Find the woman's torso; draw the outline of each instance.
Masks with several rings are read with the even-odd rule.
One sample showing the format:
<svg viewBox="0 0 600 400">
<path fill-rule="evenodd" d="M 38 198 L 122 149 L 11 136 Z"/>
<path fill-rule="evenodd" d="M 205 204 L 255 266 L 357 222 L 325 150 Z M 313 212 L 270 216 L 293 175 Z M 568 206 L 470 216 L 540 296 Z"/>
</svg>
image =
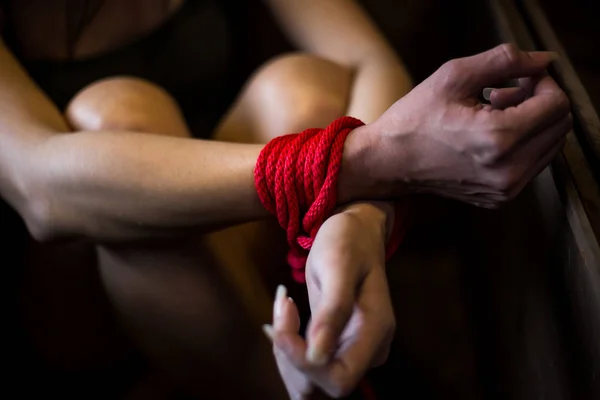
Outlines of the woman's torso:
<svg viewBox="0 0 600 400">
<path fill-rule="evenodd" d="M 92 57 L 107 53 L 131 43 L 151 32 L 170 18 L 183 4 L 185 0 L 20 0 L 9 2 L 10 14 L 14 37 L 18 42 L 23 55 L 29 59 L 62 61 Z"/>
<path fill-rule="evenodd" d="M 118 75 L 130 75 L 146 79 L 163 87 L 176 97 L 193 128 L 200 136 L 208 134 L 232 100 L 244 76 L 238 71 L 244 11 L 240 0 L 3 0 L 3 5 L 5 24 L 3 33 L 5 40 L 40 87 L 62 108 L 76 92 L 95 80 Z"/>
</svg>

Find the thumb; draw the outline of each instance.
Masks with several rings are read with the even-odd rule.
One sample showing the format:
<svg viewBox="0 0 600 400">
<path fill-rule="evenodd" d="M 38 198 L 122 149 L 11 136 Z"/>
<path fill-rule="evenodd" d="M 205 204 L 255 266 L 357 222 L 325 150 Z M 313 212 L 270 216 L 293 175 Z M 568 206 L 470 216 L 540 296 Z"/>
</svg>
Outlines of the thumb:
<svg viewBox="0 0 600 400">
<path fill-rule="evenodd" d="M 554 52 L 540 51 L 528 52 L 520 50 L 514 44 L 502 44 L 488 51 L 472 56 L 456 60 L 459 66 L 458 70 L 461 76 L 456 78 L 469 85 L 474 89 L 479 90 L 485 86 L 489 86 L 506 81 L 510 79 L 533 76 L 538 75 L 544 71 L 552 61 L 558 59 L 558 54 Z"/>
<path fill-rule="evenodd" d="M 352 314 L 355 298 L 356 279 L 351 278 L 347 268 L 342 268 L 338 266 L 325 269 L 326 273 L 321 276 L 320 296 L 316 305 L 312 311 L 311 322 L 307 337 L 308 346 L 306 356 L 307 361 L 314 365 L 323 365 L 328 362 L 332 352 L 336 349 L 341 335 Z"/>
</svg>

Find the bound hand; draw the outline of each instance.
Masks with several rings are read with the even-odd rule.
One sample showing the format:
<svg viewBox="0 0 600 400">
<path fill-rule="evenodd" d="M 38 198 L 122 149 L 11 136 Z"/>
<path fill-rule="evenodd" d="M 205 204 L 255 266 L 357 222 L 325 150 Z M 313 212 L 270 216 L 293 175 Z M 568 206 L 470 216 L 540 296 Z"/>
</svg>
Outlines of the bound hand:
<svg viewBox="0 0 600 400">
<path fill-rule="evenodd" d="M 331 396 L 338 397 L 348 394 L 370 368 L 385 361 L 394 332 L 395 322 L 386 280 L 384 252 L 386 233 L 386 222 L 392 219 L 393 210 L 391 206 L 361 203 L 348 206 L 341 212 L 329 218 L 319 230 L 310 253 L 306 270 L 307 286 L 312 316 L 306 335 L 306 341 L 299 335 L 300 323 L 295 303 L 286 296 L 284 288 L 280 287 L 275 301 L 273 326 L 266 329 L 274 342 L 274 350 L 278 366 L 291 398 L 304 399 L 316 385 Z"/>
<path fill-rule="evenodd" d="M 555 57 L 553 52 L 523 52 L 511 45 L 502 45 L 488 51 L 474 56 L 449 61 L 423 82 L 397 102 L 374 123 L 352 132 L 347 141 L 346 151 L 349 156 L 358 158 L 357 162 L 347 161 L 341 170 L 356 175 L 351 179 L 342 175 L 340 182 L 347 185 L 351 182 L 376 182 L 377 187 L 370 187 L 361 195 L 396 196 L 410 191 L 425 192 L 452 198 L 480 206 L 494 208 L 516 196 L 528 182 L 546 167 L 562 148 L 565 136 L 573 126 L 568 97 L 544 71 Z M 483 105 L 479 98 L 483 89 L 519 77 L 520 88 L 493 90 L 490 97 L 492 105 Z"/>
</svg>

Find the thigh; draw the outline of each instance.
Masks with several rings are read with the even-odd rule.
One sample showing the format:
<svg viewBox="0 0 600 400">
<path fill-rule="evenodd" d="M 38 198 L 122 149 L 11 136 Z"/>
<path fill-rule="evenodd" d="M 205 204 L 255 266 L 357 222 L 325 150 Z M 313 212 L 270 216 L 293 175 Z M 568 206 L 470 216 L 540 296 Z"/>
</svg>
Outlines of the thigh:
<svg viewBox="0 0 600 400">
<path fill-rule="evenodd" d="M 333 120 L 343 115 L 347 109 L 351 78 L 351 72 L 327 60 L 305 54 L 297 53 L 280 56 L 268 62 L 253 74 L 214 132 L 213 137 L 217 140 L 248 143 L 262 143 L 282 134 L 299 131 L 311 127 L 324 127 Z M 123 129 L 179 136 L 189 136 L 189 130 L 175 101 L 163 90 L 140 79 L 123 77 L 105 79 L 90 85 L 75 96 L 67 108 L 66 115 L 75 129 L 99 130 L 112 129 Z M 286 245 L 282 230 L 272 221 L 247 224 L 207 235 L 205 240 L 214 257 L 223 268 L 229 281 L 235 284 L 237 291 L 262 323 L 270 320 L 270 304 L 275 285 L 289 275 L 285 263 Z"/>
<path fill-rule="evenodd" d="M 204 237 L 163 240 L 159 242 L 100 246 L 98 250 L 100 275 L 107 294 L 123 326 L 138 348 L 159 368 L 183 387 L 197 395 L 218 391 L 222 397 L 245 391 L 269 398 L 278 392 L 278 376 L 273 362 L 263 362 L 270 350 L 258 323 L 259 315 L 258 299 L 263 299 L 264 306 L 271 301 L 244 257 L 246 247 L 243 242 L 232 240 L 223 248 L 208 235 Z M 176 102 L 162 89 L 148 82 L 132 78 L 111 78 L 92 84 L 79 93 L 69 104 L 66 114 L 74 129 L 95 130 L 125 130 L 176 136 L 189 136 L 189 131 Z M 225 268 L 227 258 L 223 254 L 236 254 L 235 268 Z"/>
<path fill-rule="evenodd" d="M 278 379 L 270 355 L 270 347 L 261 335 L 259 323 L 270 320 L 272 285 L 283 278 L 276 273 L 281 270 L 288 277 L 285 256 L 286 247 L 282 230 L 271 221 L 231 228 L 196 239 L 100 248 L 100 274 L 109 297 L 123 325 L 138 346 L 159 366 L 197 392 L 208 390 L 207 377 L 238 382 L 224 387 L 237 387 L 257 393 L 276 393 Z M 264 142 L 277 135 L 325 125 L 345 113 L 350 84 L 350 72 L 328 61 L 300 54 L 282 56 L 266 64 L 250 80 L 229 112 L 225 115 L 214 136 L 218 140 L 242 142 Z M 176 103 L 165 91 L 147 82 L 131 78 L 111 78 L 92 84 L 79 93 L 68 106 L 66 114 L 70 123 L 76 129 L 95 130 L 126 130 L 188 137 L 189 132 Z"/>
<path fill-rule="evenodd" d="M 337 118 L 345 114 L 348 107 L 352 76 L 351 71 L 332 62 L 318 57 L 302 53 L 292 53 L 280 56 L 268 62 L 255 72 L 242 90 L 239 96 L 217 128 L 214 137 L 218 140 L 248 143 L 265 143 L 273 138 L 284 134 L 298 132 L 307 128 L 324 127 Z"/>
</svg>

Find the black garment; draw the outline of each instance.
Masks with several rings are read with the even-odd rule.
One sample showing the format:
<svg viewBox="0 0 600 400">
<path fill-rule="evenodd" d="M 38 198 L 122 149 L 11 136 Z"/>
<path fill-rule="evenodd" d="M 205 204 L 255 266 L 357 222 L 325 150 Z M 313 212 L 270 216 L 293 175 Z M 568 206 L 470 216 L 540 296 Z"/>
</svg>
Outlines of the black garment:
<svg viewBox="0 0 600 400">
<path fill-rule="evenodd" d="M 10 25 L 10 8 L 6 9 L 4 38 L 35 81 L 62 110 L 77 92 L 87 85 L 99 79 L 121 75 L 134 76 L 148 80 L 164 88 L 177 99 L 195 136 L 205 137 L 211 134 L 217 123 L 234 99 L 247 75 L 241 60 L 245 43 L 244 2 L 235 0 L 187 0 L 179 11 L 156 30 L 137 42 L 106 54 L 84 60 L 59 62 L 55 61 L 32 61 L 20 56 L 19 45 L 11 38 Z"/>
</svg>

